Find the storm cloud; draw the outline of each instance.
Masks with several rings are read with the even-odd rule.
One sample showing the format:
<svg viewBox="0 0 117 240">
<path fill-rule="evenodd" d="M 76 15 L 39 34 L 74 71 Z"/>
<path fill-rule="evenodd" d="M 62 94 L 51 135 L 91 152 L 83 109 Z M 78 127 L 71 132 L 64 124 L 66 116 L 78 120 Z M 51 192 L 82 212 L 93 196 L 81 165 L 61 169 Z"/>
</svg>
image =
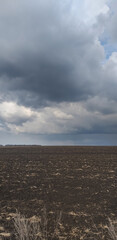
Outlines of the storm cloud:
<svg viewBox="0 0 117 240">
<path fill-rule="evenodd" d="M 57 1 L 51 0 L 35 1 L 28 0 L 22 1 L 9 0 L 0 1 L 1 6 L 0 11 L 0 116 L 1 126 L 0 124 L 1 135 L 6 134 L 25 134 L 29 134 L 31 140 L 37 135 L 54 135 L 57 143 L 56 138 L 63 134 L 71 134 L 70 141 L 75 134 L 113 134 L 117 133 L 117 107 L 116 109 L 117 97 L 116 91 L 117 87 L 117 71 L 116 32 L 116 23 L 117 15 L 114 0 L 110 3 L 106 0 L 83 0 L 77 1 L 63 0 Z"/>
</svg>

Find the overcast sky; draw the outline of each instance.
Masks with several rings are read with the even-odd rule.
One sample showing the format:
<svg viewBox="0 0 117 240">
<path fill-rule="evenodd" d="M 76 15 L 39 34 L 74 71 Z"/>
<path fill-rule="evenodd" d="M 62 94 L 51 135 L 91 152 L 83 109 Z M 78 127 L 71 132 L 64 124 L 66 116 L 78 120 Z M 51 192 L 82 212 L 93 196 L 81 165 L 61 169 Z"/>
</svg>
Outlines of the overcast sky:
<svg viewBox="0 0 117 240">
<path fill-rule="evenodd" d="M 117 1 L 113 0 L 33 0 L 0 0 L 0 144 L 12 144 L 73 145 L 117 145 Z"/>
</svg>

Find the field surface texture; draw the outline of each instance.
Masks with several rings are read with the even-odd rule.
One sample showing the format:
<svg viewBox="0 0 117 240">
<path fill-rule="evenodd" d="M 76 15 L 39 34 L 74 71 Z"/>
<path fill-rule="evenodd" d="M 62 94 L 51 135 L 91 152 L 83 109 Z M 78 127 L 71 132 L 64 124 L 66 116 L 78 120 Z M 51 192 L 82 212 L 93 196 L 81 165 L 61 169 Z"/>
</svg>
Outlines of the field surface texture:
<svg viewBox="0 0 117 240">
<path fill-rule="evenodd" d="M 38 146 L 10 147 L 0 147 L 0 232 L 12 233 L 13 229 L 13 223 L 12 219 L 17 210 L 27 218 L 40 217 L 43 213 L 44 206 L 46 208 L 46 212 L 48 223 L 47 225 L 50 236 L 56 219 L 60 211 L 62 211 L 61 223 L 59 225 L 61 239 L 111 239 L 109 238 L 106 226 L 108 221 L 108 217 L 114 221 L 117 219 L 117 147 L 56 147 Z"/>
</svg>

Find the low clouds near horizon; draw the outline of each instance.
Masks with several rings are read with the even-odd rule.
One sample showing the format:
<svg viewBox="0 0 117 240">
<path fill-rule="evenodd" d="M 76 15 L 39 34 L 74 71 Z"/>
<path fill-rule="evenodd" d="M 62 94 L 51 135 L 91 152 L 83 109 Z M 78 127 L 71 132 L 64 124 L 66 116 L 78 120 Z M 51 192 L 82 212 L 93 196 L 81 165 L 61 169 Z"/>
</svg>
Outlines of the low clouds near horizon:
<svg viewBox="0 0 117 240">
<path fill-rule="evenodd" d="M 111 144 L 116 145 L 117 135 L 117 34 L 116 28 L 117 12 L 117 3 L 113 0 L 72 0 L 62 0 L 58 1 L 50 0 L 33 1 L 29 0 L 11 1 L 5 0 L 0 2 L 1 7 L 0 10 L 0 123 L 1 143 L 20 143 L 54 144 L 94 144 L 102 145 Z M 83 136 L 80 141 L 79 136 Z M 95 139 L 98 134 L 98 140 Z"/>
</svg>

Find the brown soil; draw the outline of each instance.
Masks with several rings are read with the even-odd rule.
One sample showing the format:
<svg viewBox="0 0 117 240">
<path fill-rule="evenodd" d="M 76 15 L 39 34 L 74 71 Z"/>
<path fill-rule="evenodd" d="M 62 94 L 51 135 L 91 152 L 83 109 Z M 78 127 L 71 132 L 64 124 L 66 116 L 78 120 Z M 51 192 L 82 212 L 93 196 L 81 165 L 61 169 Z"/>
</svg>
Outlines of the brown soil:
<svg viewBox="0 0 117 240">
<path fill-rule="evenodd" d="M 35 215 L 40 217 L 43 207 L 45 206 L 47 210 L 48 224 L 49 231 L 52 231 L 54 219 L 60 210 L 62 210 L 62 219 L 63 233 L 60 234 L 68 239 L 100 239 L 109 239 L 106 228 L 107 218 L 115 219 L 117 216 L 117 147 L 65 147 L 29 146 L 25 146 L 23 147 L 0 147 L 0 210 L 1 214 L 0 219 L 0 227 L 6 229 L 6 232 L 12 231 L 12 214 L 16 212 L 16 209 L 28 218 Z M 91 238 L 91 231 L 93 237 Z"/>
</svg>

